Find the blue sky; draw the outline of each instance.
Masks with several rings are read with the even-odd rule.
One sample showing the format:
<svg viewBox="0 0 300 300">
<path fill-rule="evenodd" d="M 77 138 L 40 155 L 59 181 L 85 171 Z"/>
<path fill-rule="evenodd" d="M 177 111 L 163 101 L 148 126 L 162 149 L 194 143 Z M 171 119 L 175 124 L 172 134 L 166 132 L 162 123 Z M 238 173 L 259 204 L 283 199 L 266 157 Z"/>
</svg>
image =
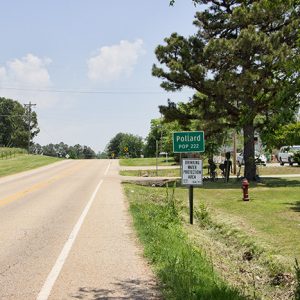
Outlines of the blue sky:
<svg viewBox="0 0 300 300">
<path fill-rule="evenodd" d="M 154 51 L 158 44 L 163 43 L 163 39 L 175 31 L 185 36 L 193 34 L 197 31 L 192 24 L 196 9 L 190 0 L 178 0 L 173 8 L 169 6 L 168 0 L 134 0 L 120 1 L 89 0 L 37 1 L 30 0 L 22 1 L 1 1 L 0 30 L 1 34 L 0 63 L 0 96 L 13 98 L 21 103 L 32 102 L 38 104 L 35 108 L 41 131 L 34 141 L 42 144 L 64 142 L 70 145 L 78 143 L 90 146 L 97 151 L 102 151 L 111 138 L 119 132 L 126 132 L 146 137 L 149 130 L 151 119 L 159 117 L 158 105 L 166 103 L 168 98 L 177 101 L 186 101 L 193 92 L 186 90 L 180 93 L 167 93 L 160 88 L 160 80 L 151 76 L 151 67 L 156 61 Z"/>
</svg>

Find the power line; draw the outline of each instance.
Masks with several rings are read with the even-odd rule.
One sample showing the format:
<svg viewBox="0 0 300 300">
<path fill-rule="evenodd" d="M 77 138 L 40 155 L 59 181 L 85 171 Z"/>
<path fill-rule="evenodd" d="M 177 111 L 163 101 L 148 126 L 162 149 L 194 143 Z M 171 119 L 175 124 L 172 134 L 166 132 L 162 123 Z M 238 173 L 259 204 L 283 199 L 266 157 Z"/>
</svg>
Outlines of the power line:
<svg viewBox="0 0 300 300">
<path fill-rule="evenodd" d="M 138 90 L 132 91 L 110 91 L 98 90 L 92 91 L 94 90 L 89 90 L 61 89 L 44 89 L 26 88 L 6 87 L 0 87 L 0 90 L 5 90 L 24 91 L 33 92 L 54 93 L 63 93 L 92 94 L 165 94 L 168 92 L 158 91 L 136 91 Z M 187 92 L 182 92 L 185 93 Z"/>
</svg>

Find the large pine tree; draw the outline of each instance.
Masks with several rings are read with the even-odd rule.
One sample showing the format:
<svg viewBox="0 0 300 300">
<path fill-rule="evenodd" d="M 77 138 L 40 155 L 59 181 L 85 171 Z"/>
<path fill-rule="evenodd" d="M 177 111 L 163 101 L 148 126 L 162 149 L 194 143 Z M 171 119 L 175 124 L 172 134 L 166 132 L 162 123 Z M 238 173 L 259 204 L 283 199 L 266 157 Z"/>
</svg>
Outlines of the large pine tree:
<svg viewBox="0 0 300 300">
<path fill-rule="evenodd" d="M 299 70 L 296 63 L 299 59 L 299 49 L 296 42 L 299 31 L 299 0 L 196 0 L 200 4 L 205 4 L 205 10 L 197 13 L 194 23 L 198 30 L 196 35 L 186 38 L 175 33 L 165 40 L 166 44 L 157 47 L 156 55 L 161 66 L 153 66 L 153 75 L 163 79 L 161 86 L 167 90 L 175 91 L 187 87 L 193 88 L 196 92 L 189 104 L 194 110 L 198 110 L 203 119 L 218 124 L 220 128 L 231 127 L 242 129 L 244 136 L 245 176 L 250 180 L 255 179 L 256 171 L 254 157 L 254 134 L 256 129 L 269 130 L 271 125 L 283 123 L 292 115 L 299 104 Z M 166 114 L 171 108 L 174 112 L 174 105 L 161 107 L 162 114 Z"/>
</svg>

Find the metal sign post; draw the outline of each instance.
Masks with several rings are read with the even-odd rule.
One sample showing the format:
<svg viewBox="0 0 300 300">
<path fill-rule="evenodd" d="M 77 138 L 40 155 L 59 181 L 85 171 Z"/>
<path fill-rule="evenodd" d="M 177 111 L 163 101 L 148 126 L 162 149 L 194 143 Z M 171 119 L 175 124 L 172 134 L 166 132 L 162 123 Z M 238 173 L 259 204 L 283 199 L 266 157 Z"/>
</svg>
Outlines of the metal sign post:
<svg viewBox="0 0 300 300">
<path fill-rule="evenodd" d="M 184 185 L 188 185 L 189 187 L 189 202 L 190 220 L 190 224 L 193 224 L 193 187 L 195 186 L 199 186 L 203 184 L 203 180 L 202 176 L 203 172 L 202 160 L 198 159 L 183 159 L 182 162 L 182 177 L 181 177 L 183 186 Z"/>
<path fill-rule="evenodd" d="M 182 159 L 182 153 L 187 153 L 189 154 L 203 152 L 205 151 L 204 131 L 191 131 L 187 132 L 173 132 L 173 153 L 180 153 L 180 159 L 181 169 L 180 167 L 181 175 L 181 184 L 189 186 L 189 200 L 190 220 L 190 224 L 193 224 L 193 190 L 194 186 L 202 185 L 202 175 L 203 171 L 202 160 L 198 159 Z"/>
<path fill-rule="evenodd" d="M 193 185 L 190 185 L 189 188 L 189 199 L 190 215 L 190 224 L 193 224 Z"/>
</svg>

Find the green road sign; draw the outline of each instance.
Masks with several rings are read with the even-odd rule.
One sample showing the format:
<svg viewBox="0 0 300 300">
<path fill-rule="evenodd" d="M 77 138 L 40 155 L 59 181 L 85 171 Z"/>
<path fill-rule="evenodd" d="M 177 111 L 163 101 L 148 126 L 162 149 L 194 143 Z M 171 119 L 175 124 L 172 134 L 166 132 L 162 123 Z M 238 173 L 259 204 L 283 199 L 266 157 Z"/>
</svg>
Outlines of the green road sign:
<svg viewBox="0 0 300 300">
<path fill-rule="evenodd" d="M 176 153 L 180 153 L 199 152 L 203 152 L 205 151 L 204 132 L 202 131 L 191 131 L 189 132 L 174 132 L 173 135 L 173 152 Z"/>
</svg>

